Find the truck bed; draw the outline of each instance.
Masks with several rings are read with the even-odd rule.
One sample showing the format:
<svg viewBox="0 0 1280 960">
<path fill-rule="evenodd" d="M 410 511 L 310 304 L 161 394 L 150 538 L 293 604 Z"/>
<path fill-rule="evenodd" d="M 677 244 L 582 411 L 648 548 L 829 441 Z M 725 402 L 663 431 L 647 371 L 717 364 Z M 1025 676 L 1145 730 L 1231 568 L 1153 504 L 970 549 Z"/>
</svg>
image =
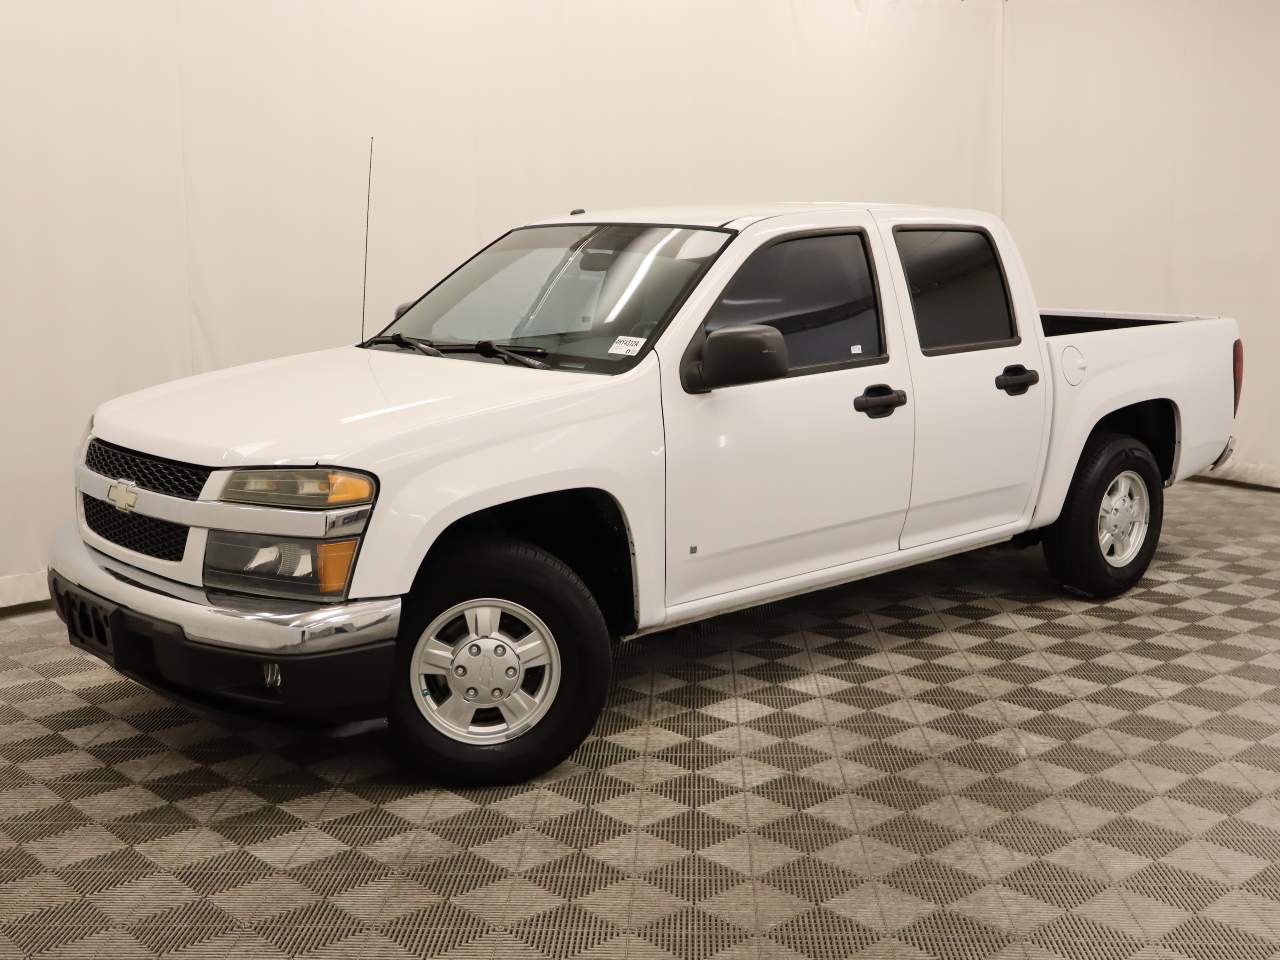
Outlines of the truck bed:
<svg viewBox="0 0 1280 960">
<path fill-rule="evenodd" d="M 1124 314 L 1120 313 L 1112 314 L 1085 312 L 1054 311 L 1041 313 L 1042 328 L 1046 337 L 1051 337 L 1148 326 L 1199 318 L 1187 316 L 1171 316 Z"/>
<path fill-rule="evenodd" d="M 1171 405 L 1176 442 L 1172 481 L 1202 472 L 1219 457 L 1230 439 L 1233 420 L 1233 344 L 1238 335 L 1235 321 L 1224 317 L 1048 310 L 1040 314 L 1054 380 L 1051 442 L 1040 502 L 1060 505 L 1090 431 L 1111 411 L 1157 398 Z M 1040 526 L 1055 519 L 1057 513 L 1037 510 L 1032 526 Z"/>
</svg>

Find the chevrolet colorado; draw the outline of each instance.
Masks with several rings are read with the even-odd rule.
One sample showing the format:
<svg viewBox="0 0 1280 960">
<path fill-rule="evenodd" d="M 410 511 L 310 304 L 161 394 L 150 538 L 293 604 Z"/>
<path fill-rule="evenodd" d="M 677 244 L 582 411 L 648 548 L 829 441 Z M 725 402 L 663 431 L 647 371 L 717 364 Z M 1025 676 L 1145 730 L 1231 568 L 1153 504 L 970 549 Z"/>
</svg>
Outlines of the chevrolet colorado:
<svg viewBox="0 0 1280 960">
<path fill-rule="evenodd" d="M 1050 571 L 1068 590 L 1107 597 L 1133 586 L 1151 561 L 1161 529 L 1164 486 L 1221 463 L 1230 453 L 1244 359 L 1234 320 L 1040 311 L 1012 237 L 995 216 L 960 210 L 835 203 L 637 210 L 560 217 L 511 230 L 401 309 L 387 329 L 364 343 L 189 377 L 105 403 L 96 410 L 75 467 L 77 519 L 54 542 L 49 587 L 72 643 L 158 690 L 207 707 L 331 723 L 386 715 L 399 745 L 428 776 L 466 784 L 522 780 L 563 760 L 587 735 L 607 694 L 613 641 L 1014 538 L 1040 537 Z"/>
</svg>

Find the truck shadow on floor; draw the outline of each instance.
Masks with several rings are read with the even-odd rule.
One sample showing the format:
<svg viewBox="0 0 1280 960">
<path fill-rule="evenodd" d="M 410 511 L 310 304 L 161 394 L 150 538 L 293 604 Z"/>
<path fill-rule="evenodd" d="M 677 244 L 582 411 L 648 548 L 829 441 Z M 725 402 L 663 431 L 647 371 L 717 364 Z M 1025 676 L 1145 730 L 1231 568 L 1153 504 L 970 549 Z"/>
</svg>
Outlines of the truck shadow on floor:
<svg viewBox="0 0 1280 960">
<path fill-rule="evenodd" d="M 680 745 L 720 742 L 733 734 L 715 734 L 809 699 L 835 694 L 854 702 L 860 695 L 859 662 L 898 651 L 912 657 L 939 658 L 1017 631 L 1019 617 L 1032 616 L 1045 623 L 1069 619 L 1085 602 L 1065 594 L 1051 581 L 1037 550 L 1000 546 L 725 614 L 698 623 L 623 641 L 617 645 L 610 697 L 590 737 L 570 759 L 532 783 L 584 779 L 579 788 L 590 791 L 590 782 L 636 773 L 617 767 L 659 755 Z M 247 722 L 234 722 L 227 735 L 251 741 L 295 767 L 320 770 L 337 785 L 360 783 L 362 790 L 409 794 L 434 787 L 429 779 L 399 763 L 384 721 L 372 721 L 332 731 L 303 732 Z M 456 791 L 469 797 L 529 789 L 526 785 Z M 1064 621 L 1058 629 L 1063 637 L 1084 632 Z"/>
</svg>

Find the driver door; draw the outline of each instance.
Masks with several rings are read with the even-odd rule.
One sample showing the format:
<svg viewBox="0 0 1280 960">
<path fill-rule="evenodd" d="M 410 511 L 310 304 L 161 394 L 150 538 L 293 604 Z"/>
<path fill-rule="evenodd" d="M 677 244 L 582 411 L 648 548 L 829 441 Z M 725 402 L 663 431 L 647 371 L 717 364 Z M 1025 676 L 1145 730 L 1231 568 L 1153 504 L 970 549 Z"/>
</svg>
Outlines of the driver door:
<svg viewBox="0 0 1280 960">
<path fill-rule="evenodd" d="M 667 448 L 667 604 L 671 607 L 898 551 L 899 537 L 909 505 L 915 410 L 894 292 L 877 282 L 877 265 L 884 262 L 881 242 L 868 215 L 843 213 L 772 219 L 737 238 L 751 249 L 706 312 L 669 350 L 694 349 L 705 333 L 733 324 L 769 324 L 783 332 L 790 371 L 785 378 L 690 393 L 682 387 L 673 354 L 663 356 L 663 403 Z M 908 402 L 895 408 L 854 409 L 856 398 L 881 394 L 884 388 L 904 391 Z"/>
</svg>

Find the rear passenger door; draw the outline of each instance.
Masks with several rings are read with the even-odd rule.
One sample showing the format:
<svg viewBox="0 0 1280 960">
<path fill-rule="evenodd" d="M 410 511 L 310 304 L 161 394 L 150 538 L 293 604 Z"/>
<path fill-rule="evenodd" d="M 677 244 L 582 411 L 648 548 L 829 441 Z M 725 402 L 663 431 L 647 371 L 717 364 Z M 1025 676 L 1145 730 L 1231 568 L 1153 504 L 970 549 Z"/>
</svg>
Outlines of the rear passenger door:
<svg viewBox="0 0 1280 960">
<path fill-rule="evenodd" d="M 999 222 L 931 224 L 881 217 L 882 236 L 901 269 L 894 271 L 903 313 L 904 332 L 911 345 L 911 368 L 916 404 L 915 454 L 910 504 L 900 543 L 903 549 L 1020 523 L 1031 508 L 1039 480 L 1049 415 L 1047 373 L 1037 329 L 1039 320 L 1021 264 L 1003 264 L 996 233 L 1005 236 Z"/>
<path fill-rule="evenodd" d="M 834 217 L 781 218 L 734 241 L 747 254 L 695 322 L 664 335 L 663 400 L 668 476 L 668 604 L 672 606 L 745 589 L 895 551 L 908 503 L 913 437 L 911 387 L 894 297 L 878 287 L 876 264 L 883 262 L 883 249 L 869 215 L 854 211 Z M 679 381 L 678 367 L 711 331 L 741 324 L 769 324 L 784 333 L 791 372 L 783 379 L 718 388 L 703 394 L 687 392 Z M 859 397 L 901 389 L 905 405 L 882 401 L 860 411 Z"/>
</svg>

